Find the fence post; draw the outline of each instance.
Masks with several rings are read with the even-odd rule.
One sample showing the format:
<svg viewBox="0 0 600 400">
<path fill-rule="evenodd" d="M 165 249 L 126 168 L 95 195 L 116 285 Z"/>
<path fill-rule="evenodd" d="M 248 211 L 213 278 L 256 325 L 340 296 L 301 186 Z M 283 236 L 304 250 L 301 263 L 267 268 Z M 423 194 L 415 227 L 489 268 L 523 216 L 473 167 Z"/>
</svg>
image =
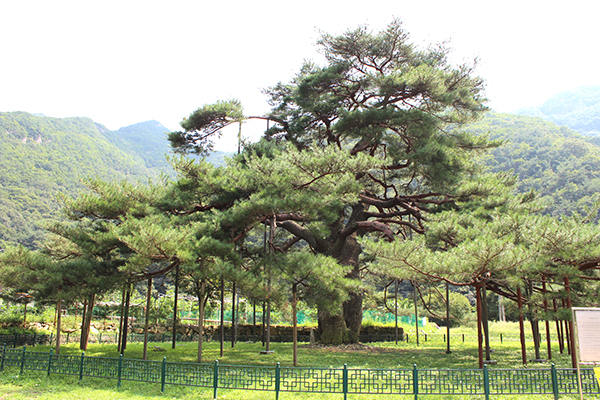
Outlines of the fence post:
<svg viewBox="0 0 600 400">
<path fill-rule="evenodd" d="M 22 374 L 24 369 L 25 358 L 26 346 L 23 346 L 23 351 L 21 357 L 20 370 L 20 374 Z"/>
<path fill-rule="evenodd" d="M 51 332 L 49 345 L 52 346 L 53 336 L 53 332 Z"/>
<path fill-rule="evenodd" d="M 100 331 L 99 336 L 98 343 L 101 344 L 102 342 L 102 334 Z"/>
<path fill-rule="evenodd" d="M 500 342 L 502 345 L 503 341 L 503 335 L 504 334 L 500 333 Z"/>
<path fill-rule="evenodd" d="M 122 369 L 123 363 L 123 354 L 121 354 L 119 355 L 118 366 L 118 383 L 117 387 L 120 388 L 121 386 Z"/>
<path fill-rule="evenodd" d="M 551 374 L 552 386 L 554 397 L 555 400 L 558 400 L 559 396 L 558 380 L 556 367 L 554 363 L 552 363 L 551 366 Z"/>
<path fill-rule="evenodd" d="M 161 393 L 164 393 L 165 388 L 166 376 L 166 357 L 163 357 L 163 359 L 161 369 Z"/>
<path fill-rule="evenodd" d="M 2 360 L 0 366 L 0 372 L 3 371 L 5 359 L 5 354 L 7 345 L 8 344 L 4 343 L 2 353 Z"/>
<path fill-rule="evenodd" d="M 490 393 L 489 380 L 489 373 L 487 364 L 484 364 L 483 376 L 484 380 L 484 385 L 485 399 L 488 400 L 489 400 Z"/>
<path fill-rule="evenodd" d="M 419 388 L 418 379 L 418 374 L 417 365 L 415 364 L 413 364 L 413 387 L 414 399 L 417 400 L 418 398 L 418 386 Z"/>
<path fill-rule="evenodd" d="M 278 361 L 276 365 L 275 378 L 275 382 L 276 400 L 280 399 L 279 398 L 280 384 L 280 364 Z"/>
<path fill-rule="evenodd" d="M 219 361 L 217 360 L 215 360 L 213 378 L 213 386 L 214 394 L 213 398 L 216 399 L 217 399 L 218 380 L 219 378 Z"/>
<path fill-rule="evenodd" d="M 67 332 L 67 336 L 66 343 L 69 344 L 70 338 L 70 332 Z"/>
<path fill-rule="evenodd" d="M 348 399 L 347 398 L 348 390 L 348 372 L 347 365 L 348 364 L 344 363 L 343 376 L 343 386 L 344 400 Z"/>
<path fill-rule="evenodd" d="M 51 372 L 52 361 L 53 349 L 51 348 L 50 350 L 48 362 L 47 376 L 50 376 Z"/>
<path fill-rule="evenodd" d="M 83 375 L 83 368 L 84 364 L 85 352 L 82 352 L 81 356 L 79 372 L 79 379 L 81 382 Z"/>
<path fill-rule="evenodd" d="M 33 342 L 32 346 L 35 347 L 36 341 L 36 332 L 34 332 L 33 337 Z"/>
</svg>

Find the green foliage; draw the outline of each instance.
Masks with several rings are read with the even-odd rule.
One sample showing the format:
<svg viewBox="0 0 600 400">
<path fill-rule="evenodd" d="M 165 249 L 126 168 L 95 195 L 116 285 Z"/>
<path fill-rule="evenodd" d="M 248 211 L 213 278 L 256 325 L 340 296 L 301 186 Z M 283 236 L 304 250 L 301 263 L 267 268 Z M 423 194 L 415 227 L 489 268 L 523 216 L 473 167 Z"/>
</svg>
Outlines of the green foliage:
<svg viewBox="0 0 600 400">
<path fill-rule="evenodd" d="M 4 247 L 9 243 L 20 243 L 29 247 L 36 247 L 43 233 L 39 225 L 41 220 L 57 219 L 60 205 L 59 194 L 70 198 L 85 188 L 79 179 L 93 177 L 104 180 L 127 179 L 131 181 L 144 180 L 158 175 L 158 171 L 146 168 L 143 161 L 136 154 L 126 153 L 106 138 L 109 132 L 106 128 L 86 118 L 67 118 L 63 119 L 40 117 L 21 112 L 0 113 L 0 165 L 0 247 Z"/>
<path fill-rule="evenodd" d="M 505 114 L 490 113 L 478 122 L 469 125 L 464 129 L 477 133 L 489 133 L 492 138 L 506 141 L 504 145 L 492 151 L 486 162 L 492 171 L 513 171 L 519 180 L 518 188 L 520 192 L 536 191 L 548 205 L 543 212 L 556 217 L 573 215 L 575 213 L 584 214 L 595 203 L 600 187 L 600 147 L 590 143 L 583 137 L 565 127 L 560 127 L 537 118 Z"/>
<path fill-rule="evenodd" d="M 543 118 L 559 125 L 564 125 L 584 135 L 592 135 L 596 136 L 600 135 L 600 120 L 597 115 L 600 115 L 600 86 L 588 86 L 572 91 L 568 91 L 562 92 L 545 101 L 542 105 L 522 110 L 518 113 Z"/>
</svg>

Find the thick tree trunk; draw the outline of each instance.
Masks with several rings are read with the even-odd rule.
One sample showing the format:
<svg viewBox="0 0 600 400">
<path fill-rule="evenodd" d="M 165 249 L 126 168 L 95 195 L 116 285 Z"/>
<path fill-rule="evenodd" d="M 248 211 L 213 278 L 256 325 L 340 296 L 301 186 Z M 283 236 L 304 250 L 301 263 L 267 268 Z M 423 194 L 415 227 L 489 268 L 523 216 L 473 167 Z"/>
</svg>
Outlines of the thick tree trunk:
<svg viewBox="0 0 600 400">
<path fill-rule="evenodd" d="M 337 314 L 324 310 L 319 310 L 318 317 L 319 342 L 327 344 L 358 343 L 362 321 L 363 304 L 363 297 L 362 293 L 350 292 L 348 300 L 343 303 L 341 312 Z M 333 251 L 330 255 L 336 258 L 340 264 L 353 267 L 345 277 L 357 279 L 360 277 L 359 258 L 361 252 L 361 248 L 355 234 L 345 239 L 343 244 L 338 251 Z"/>
</svg>

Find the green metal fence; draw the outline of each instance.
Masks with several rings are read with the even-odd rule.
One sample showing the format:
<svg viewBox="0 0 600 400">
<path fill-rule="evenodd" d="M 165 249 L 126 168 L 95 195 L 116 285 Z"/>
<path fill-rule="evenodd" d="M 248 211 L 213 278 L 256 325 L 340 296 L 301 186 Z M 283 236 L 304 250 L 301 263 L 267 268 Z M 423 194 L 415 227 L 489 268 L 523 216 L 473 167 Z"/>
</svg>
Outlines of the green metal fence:
<svg viewBox="0 0 600 400">
<path fill-rule="evenodd" d="M 5 346 L 1 350 L 0 372 L 7 368 L 17 368 L 21 370 L 45 371 L 49 374 L 63 374 L 79 376 L 80 381 L 84 376 L 115 379 L 119 387 L 122 380 L 146 382 L 160 384 L 164 393 L 166 385 L 179 385 L 211 388 L 216 399 L 219 389 L 238 389 L 274 392 L 277 400 L 281 392 L 326 393 L 340 394 L 345 400 L 348 394 L 394 394 L 414 395 L 415 400 L 420 395 L 482 395 L 488 398 L 492 395 L 513 394 L 546 394 L 558 399 L 560 394 L 578 394 L 577 370 L 552 368 L 526 369 L 482 369 L 418 369 L 416 365 L 409 369 L 372 369 L 340 368 L 313 368 L 270 366 L 254 366 L 222 365 L 217 361 L 213 364 L 205 364 L 161 361 L 151 361 L 135 359 L 114 358 L 65 355 L 56 355 L 52 353 L 27 351 L 26 347 L 14 350 Z M 581 369 L 582 390 L 585 395 L 600 395 L 600 390 L 592 369 Z"/>
</svg>

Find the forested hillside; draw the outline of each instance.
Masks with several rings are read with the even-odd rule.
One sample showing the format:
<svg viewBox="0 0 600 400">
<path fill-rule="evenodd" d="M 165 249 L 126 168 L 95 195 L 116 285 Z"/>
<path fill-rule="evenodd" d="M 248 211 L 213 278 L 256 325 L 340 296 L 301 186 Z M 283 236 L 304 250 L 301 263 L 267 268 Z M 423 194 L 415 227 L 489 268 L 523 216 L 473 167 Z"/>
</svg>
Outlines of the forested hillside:
<svg viewBox="0 0 600 400">
<path fill-rule="evenodd" d="M 169 173 L 172 169 L 168 163 L 165 155 L 171 151 L 165 134 L 170 131 L 157 121 L 151 120 L 120 128 L 119 130 L 113 131 L 108 131 L 104 133 L 109 141 L 118 146 L 122 150 L 129 154 L 134 154 L 138 156 L 145 162 L 145 166 L 149 168 L 156 168 Z"/>
<path fill-rule="evenodd" d="M 80 179 L 97 177 L 104 180 L 122 180 L 146 182 L 149 178 L 156 178 L 162 173 L 173 175 L 172 169 L 165 156 L 170 150 L 166 136 L 168 129 L 156 121 L 148 121 L 112 131 L 88 118 L 53 118 L 21 112 L 0 113 L 0 249 L 5 247 L 7 242 L 22 244 L 29 247 L 35 247 L 35 242 L 43 233 L 39 222 L 57 217 L 60 209 L 59 194 L 74 197 L 85 188 Z M 220 164 L 229 153 L 217 152 L 208 159 L 215 164 Z"/>
<path fill-rule="evenodd" d="M 38 222 L 56 217 L 60 206 L 57 195 L 74 196 L 83 189 L 82 178 L 98 177 L 104 180 L 146 181 L 158 177 L 160 173 L 172 173 L 165 156 L 169 149 L 166 137 L 167 129 L 156 121 L 149 121 L 112 131 L 87 118 L 51 118 L 20 112 L 0 113 L 0 249 L 8 242 L 17 242 L 31 247 L 43 232 Z M 506 140 L 506 145 L 492 151 L 485 161 L 493 171 L 513 170 L 520 180 L 519 189 L 523 191 L 535 189 L 551 204 L 547 211 L 553 215 L 571 214 L 575 211 L 581 212 L 593 202 L 594 195 L 600 191 L 600 147 L 596 137 L 581 136 L 572 130 L 538 118 L 521 115 L 490 113 L 481 120 L 466 127 L 470 130 Z M 213 164 L 221 164 L 226 153 L 216 153 L 209 158 Z"/>
<path fill-rule="evenodd" d="M 578 90 L 561 92 L 544 102 L 541 106 L 524 109 L 519 111 L 520 114 L 540 117 L 557 124 L 566 126 L 584 135 L 600 136 L 600 86 L 580 87 Z"/>
<path fill-rule="evenodd" d="M 520 115 L 489 113 L 485 118 L 467 127 L 467 129 L 481 133 L 489 132 L 492 138 L 498 138 L 506 141 L 505 145 L 492 151 L 486 162 L 493 171 L 502 171 L 513 170 L 520 180 L 519 187 L 521 191 L 537 190 L 543 198 L 551 204 L 546 211 L 553 216 L 570 215 L 575 211 L 584 212 L 586 206 L 592 205 L 594 196 L 600 191 L 600 147 L 590 142 L 591 138 L 583 136 L 568 128 L 537 118 Z"/>
<path fill-rule="evenodd" d="M 4 247 L 7 241 L 16 242 L 32 247 L 42 231 L 37 226 L 37 221 L 55 217 L 59 208 L 58 193 L 74 196 L 85 187 L 79 179 L 91 177 L 112 180 L 146 181 L 150 177 L 156 177 L 159 173 L 158 169 L 147 168 L 143 160 L 134 153 L 128 153 L 107 139 L 108 129 L 87 118 L 68 118 L 62 119 L 37 116 L 22 112 L 0 113 L 0 248 Z"/>
</svg>

